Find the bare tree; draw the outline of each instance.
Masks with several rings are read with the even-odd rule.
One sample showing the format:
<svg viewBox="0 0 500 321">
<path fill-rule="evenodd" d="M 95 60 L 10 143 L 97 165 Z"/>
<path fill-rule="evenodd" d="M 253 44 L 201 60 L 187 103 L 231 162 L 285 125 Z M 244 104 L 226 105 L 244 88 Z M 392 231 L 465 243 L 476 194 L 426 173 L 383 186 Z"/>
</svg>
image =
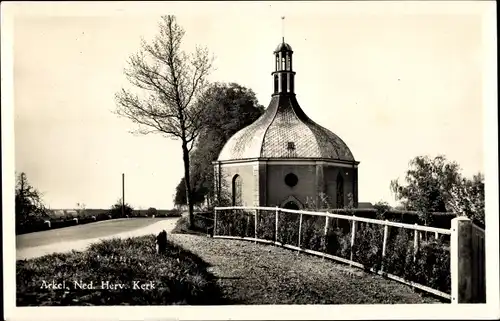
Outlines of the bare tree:
<svg viewBox="0 0 500 321">
<path fill-rule="evenodd" d="M 140 96 L 124 88 L 116 94 L 117 109 L 116 114 L 128 118 L 138 125 L 138 129 L 133 132 L 141 134 L 158 133 L 167 137 L 181 140 L 184 166 L 184 173 L 187 196 L 189 212 L 189 224 L 193 225 L 193 212 L 192 191 L 190 179 L 190 153 L 203 125 L 203 104 L 196 103 L 207 84 L 207 77 L 212 68 L 213 58 L 209 57 L 207 48 L 196 47 L 195 53 L 187 54 L 180 48 L 185 31 L 177 24 L 175 16 L 163 16 L 159 25 L 159 33 L 150 44 L 143 41 L 141 50 L 136 54 L 131 56 L 125 73 L 130 83 L 141 90 L 144 95 Z"/>
</svg>

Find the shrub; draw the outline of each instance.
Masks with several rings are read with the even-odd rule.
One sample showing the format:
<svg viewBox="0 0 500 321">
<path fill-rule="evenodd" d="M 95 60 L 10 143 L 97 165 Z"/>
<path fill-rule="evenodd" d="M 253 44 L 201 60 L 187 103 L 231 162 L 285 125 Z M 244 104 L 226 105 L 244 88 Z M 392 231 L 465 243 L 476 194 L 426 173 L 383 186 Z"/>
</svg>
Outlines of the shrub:
<svg viewBox="0 0 500 321">
<path fill-rule="evenodd" d="M 213 218 L 213 213 L 209 212 L 203 212 L 199 213 L 195 213 L 194 218 L 193 216 L 194 222 L 192 230 L 189 226 L 188 217 L 186 216 L 179 219 L 172 233 L 192 233 L 196 234 L 198 233 L 209 234 L 213 234 L 213 227 L 214 223 Z"/>
<path fill-rule="evenodd" d="M 383 233 L 383 226 L 379 226 L 374 224 L 358 223 L 358 229 L 356 232 L 354 245 L 352 249 L 353 255 L 353 260 L 362 264 L 368 269 L 372 268 L 376 270 L 380 269 L 382 261 Z"/>
<path fill-rule="evenodd" d="M 324 251 L 325 247 L 325 237 L 324 232 L 325 218 L 320 216 L 303 215 L 302 231 L 301 240 L 301 247 L 312 250 L 317 251 Z"/>
<path fill-rule="evenodd" d="M 156 208 L 150 207 L 147 211 L 147 216 L 154 216 L 152 215 L 158 216 L 158 212 Z"/>
<path fill-rule="evenodd" d="M 111 208 L 108 214 L 111 215 L 112 218 L 116 218 L 131 217 L 134 211 L 132 207 L 128 204 L 127 203 L 123 205 L 122 204 L 121 200 L 118 200 Z M 123 210 L 122 212 L 122 208 L 123 206 Z"/>
<path fill-rule="evenodd" d="M 258 215 L 257 230 L 257 237 L 266 240 L 274 241 L 275 239 L 276 228 L 275 221 L 275 215 L 276 215 L 275 211 L 259 210 L 257 214 Z"/>
<path fill-rule="evenodd" d="M 233 211 L 218 212 L 217 223 L 217 233 L 220 234 L 229 236 L 250 237 L 254 237 L 255 232 L 254 227 L 255 223 L 254 212 L 241 210 L 231 210 Z"/>
</svg>

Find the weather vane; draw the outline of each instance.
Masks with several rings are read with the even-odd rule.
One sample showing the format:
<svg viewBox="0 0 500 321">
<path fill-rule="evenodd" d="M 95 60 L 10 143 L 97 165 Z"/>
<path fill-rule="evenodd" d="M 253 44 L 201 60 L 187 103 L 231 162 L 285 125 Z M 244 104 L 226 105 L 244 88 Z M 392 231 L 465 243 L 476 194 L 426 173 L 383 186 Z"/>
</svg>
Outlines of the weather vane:
<svg viewBox="0 0 500 321">
<path fill-rule="evenodd" d="M 281 17 L 282 21 L 282 39 L 284 43 L 284 22 L 285 16 L 283 16 Z"/>
</svg>

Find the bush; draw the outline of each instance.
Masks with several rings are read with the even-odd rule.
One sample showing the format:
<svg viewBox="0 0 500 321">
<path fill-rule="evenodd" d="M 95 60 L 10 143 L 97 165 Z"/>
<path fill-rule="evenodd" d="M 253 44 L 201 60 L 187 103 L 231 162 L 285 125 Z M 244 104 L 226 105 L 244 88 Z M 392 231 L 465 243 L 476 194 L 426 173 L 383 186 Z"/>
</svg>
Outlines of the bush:
<svg viewBox="0 0 500 321">
<path fill-rule="evenodd" d="M 353 261 L 363 264 L 368 269 L 372 269 L 379 270 L 381 266 L 382 260 L 383 234 L 383 226 L 372 224 L 360 223 L 362 224 L 358 224 L 359 228 L 356 232 L 354 245 L 352 249 L 353 255 Z"/>
<path fill-rule="evenodd" d="M 112 218 L 118 218 L 131 217 L 134 211 L 132 207 L 128 204 L 126 204 L 122 205 L 121 201 L 119 199 L 111 208 L 109 212 L 109 216 L 110 214 Z M 122 209 L 123 206 L 123 211 Z"/>
<path fill-rule="evenodd" d="M 150 207 L 147 211 L 147 216 L 153 216 L 153 215 L 157 216 L 158 214 L 158 212 L 156 208 Z"/>
<path fill-rule="evenodd" d="M 271 211 L 259 210 L 257 213 L 258 217 L 257 228 L 257 234 L 258 238 L 266 240 L 274 241 L 275 239 L 276 228 L 275 225 L 275 211 Z"/>
<path fill-rule="evenodd" d="M 223 235 L 243 237 L 254 237 L 255 233 L 254 226 L 255 219 L 253 211 L 238 210 L 234 210 L 230 212 L 218 212 L 217 225 L 217 233 Z"/>
<path fill-rule="evenodd" d="M 106 212 L 102 212 L 104 213 L 100 213 L 96 215 L 96 219 L 97 221 L 101 221 L 110 219 L 110 214 Z"/>
<path fill-rule="evenodd" d="M 174 233 L 199 234 L 197 233 L 208 234 L 213 234 L 213 227 L 214 223 L 213 218 L 213 213 L 209 212 L 203 212 L 199 213 L 195 213 L 193 217 L 194 221 L 192 230 L 189 226 L 189 219 L 187 216 L 182 218 L 178 220 L 176 226 L 172 232 Z"/>
</svg>

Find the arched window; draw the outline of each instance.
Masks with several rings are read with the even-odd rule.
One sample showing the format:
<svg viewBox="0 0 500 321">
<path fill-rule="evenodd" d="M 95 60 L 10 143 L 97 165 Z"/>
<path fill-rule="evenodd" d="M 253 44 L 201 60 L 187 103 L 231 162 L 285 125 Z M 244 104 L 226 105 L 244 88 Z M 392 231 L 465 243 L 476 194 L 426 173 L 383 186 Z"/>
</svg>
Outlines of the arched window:
<svg viewBox="0 0 500 321">
<path fill-rule="evenodd" d="M 275 75 L 274 78 L 274 92 L 277 93 L 279 88 L 279 86 L 278 75 Z"/>
<path fill-rule="evenodd" d="M 291 70 L 291 60 L 289 54 L 287 54 L 286 59 L 286 70 Z"/>
<path fill-rule="evenodd" d="M 343 191 L 344 184 L 342 175 L 339 173 L 337 176 L 337 208 L 343 208 L 344 206 L 344 189 Z"/>
<path fill-rule="evenodd" d="M 281 70 L 286 70 L 286 65 L 284 56 L 282 59 Z"/>
<path fill-rule="evenodd" d="M 232 182 L 232 205 L 235 206 L 242 206 L 242 181 L 241 177 L 237 174 L 233 177 Z"/>
</svg>

